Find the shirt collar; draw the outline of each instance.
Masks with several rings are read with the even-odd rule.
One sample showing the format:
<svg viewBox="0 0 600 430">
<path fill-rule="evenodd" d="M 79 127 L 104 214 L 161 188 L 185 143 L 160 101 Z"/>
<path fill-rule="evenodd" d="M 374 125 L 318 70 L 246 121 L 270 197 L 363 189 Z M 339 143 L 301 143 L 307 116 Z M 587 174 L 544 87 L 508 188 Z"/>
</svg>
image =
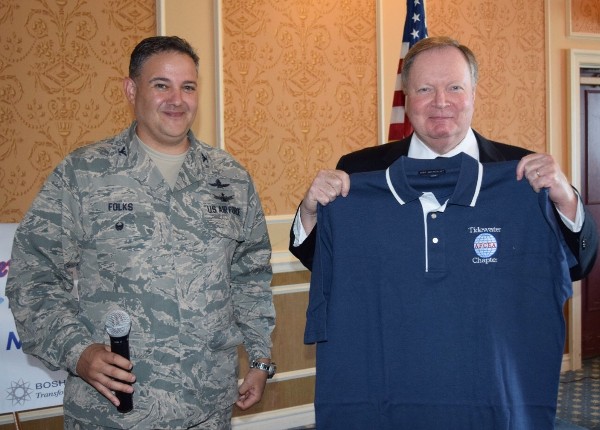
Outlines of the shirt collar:
<svg viewBox="0 0 600 430">
<path fill-rule="evenodd" d="M 452 157 L 462 152 L 470 156 L 476 160 L 479 160 L 479 150 L 476 138 L 472 129 L 469 128 L 465 137 L 457 146 L 447 153 L 443 155 L 438 154 L 431 149 L 413 132 L 407 156 L 411 158 L 422 159 L 433 159 L 441 156 L 444 157 Z"/>
<path fill-rule="evenodd" d="M 401 157 L 386 170 L 386 180 L 390 190 L 398 202 L 402 205 L 426 195 L 436 204 L 432 205 L 445 207 L 446 203 L 465 206 L 475 206 L 481 188 L 483 175 L 483 165 L 468 155 L 461 153 L 453 157 L 441 157 L 431 160 L 417 159 L 406 157 Z M 454 190 L 450 198 L 445 202 L 441 203 L 430 193 L 416 190 L 423 187 L 423 180 L 430 182 L 429 186 L 435 189 L 436 184 L 451 184 Z"/>
</svg>

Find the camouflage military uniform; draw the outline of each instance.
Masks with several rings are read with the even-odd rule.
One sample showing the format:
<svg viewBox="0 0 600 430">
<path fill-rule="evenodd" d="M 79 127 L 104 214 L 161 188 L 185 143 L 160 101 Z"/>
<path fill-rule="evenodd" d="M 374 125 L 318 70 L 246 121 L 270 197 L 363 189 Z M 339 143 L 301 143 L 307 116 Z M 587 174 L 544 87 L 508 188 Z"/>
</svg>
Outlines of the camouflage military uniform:
<svg viewBox="0 0 600 430">
<path fill-rule="evenodd" d="M 197 141 L 190 131 L 191 146 L 172 191 L 148 156 L 135 141 L 135 123 L 120 135 L 74 151 L 52 173 L 16 232 L 10 274 L 6 290 L 24 350 L 42 360 L 51 369 L 63 368 L 70 372 L 64 395 L 64 413 L 85 424 L 122 428 L 185 428 L 203 421 L 212 412 L 228 407 L 237 399 L 237 346 L 243 342 L 251 358 L 269 357 L 274 316 L 271 292 L 270 246 L 262 208 L 248 173 L 225 152 Z M 103 323 L 106 313 L 115 308 L 124 309 L 133 318 L 129 341 L 136 380 L 133 411 L 123 415 L 91 386 L 75 375 L 80 353 L 92 343 L 108 343 Z"/>
</svg>

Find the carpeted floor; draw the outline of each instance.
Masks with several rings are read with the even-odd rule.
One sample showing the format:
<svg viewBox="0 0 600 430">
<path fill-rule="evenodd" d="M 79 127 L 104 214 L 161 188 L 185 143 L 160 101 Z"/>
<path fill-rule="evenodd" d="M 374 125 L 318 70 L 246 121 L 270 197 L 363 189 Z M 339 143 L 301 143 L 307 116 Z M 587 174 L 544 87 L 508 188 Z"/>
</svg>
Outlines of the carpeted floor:
<svg viewBox="0 0 600 430">
<path fill-rule="evenodd" d="M 600 430 L 600 356 L 590 359 L 584 360 L 582 370 L 565 372 L 561 376 L 559 390 L 558 401 L 557 416 L 563 420 L 580 426 L 586 429 L 593 430 Z"/>
</svg>

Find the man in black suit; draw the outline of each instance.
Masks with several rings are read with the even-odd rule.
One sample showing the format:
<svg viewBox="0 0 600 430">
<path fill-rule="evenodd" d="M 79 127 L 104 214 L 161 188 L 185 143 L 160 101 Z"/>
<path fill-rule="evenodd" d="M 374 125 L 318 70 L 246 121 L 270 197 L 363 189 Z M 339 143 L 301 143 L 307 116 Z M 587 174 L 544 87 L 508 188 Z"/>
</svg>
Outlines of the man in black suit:
<svg viewBox="0 0 600 430">
<path fill-rule="evenodd" d="M 317 175 L 301 203 L 290 233 L 290 251 L 310 270 L 312 266 L 316 237 L 316 221 L 317 204 L 326 205 L 339 196 L 346 196 L 350 188 L 349 174 L 353 173 L 386 169 L 402 155 L 417 158 L 434 158 L 440 156 L 452 156 L 463 151 L 483 163 L 510 160 L 520 160 L 516 173 L 517 180 L 526 178 L 536 191 L 546 187 L 560 219 L 564 238 L 579 263 L 571 269 L 571 280 L 577 280 L 586 276 L 593 267 L 598 247 L 598 235 L 592 216 L 585 209 L 578 194 L 570 185 L 557 163 L 550 154 L 533 153 L 526 149 L 488 140 L 471 129 L 478 72 L 476 57 L 469 48 L 448 37 L 430 37 L 422 40 L 413 46 L 403 61 L 402 86 L 406 96 L 406 112 L 414 129 L 414 134 L 402 140 L 360 150 L 343 156 L 339 161 L 335 170 L 322 170 Z"/>
</svg>

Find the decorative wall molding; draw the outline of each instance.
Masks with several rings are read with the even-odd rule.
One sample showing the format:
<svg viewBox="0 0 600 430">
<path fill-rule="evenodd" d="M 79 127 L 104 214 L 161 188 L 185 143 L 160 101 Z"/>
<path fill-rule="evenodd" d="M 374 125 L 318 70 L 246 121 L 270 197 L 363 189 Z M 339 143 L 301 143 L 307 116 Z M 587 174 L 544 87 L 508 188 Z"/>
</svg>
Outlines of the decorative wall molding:
<svg viewBox="0 0 600 430">
<path fill-rule="evenodd" d="M 568 60 L 568 88 L 569 100 L 568 119 L 570 126 L 569 144 L 571 165 L 570 166 L 572 176 L 571 181 L 576 188 L 581 188 L 581 136 L 581 125 L 580 74 L 581 68 L 600 68 L 600 49 L 596 50 L 570 49 Z"/>
<path fill-rule="evenodd" d="M 275 215 L 266 217 L 272 249 L 271 261 L 273 268 L 273 273 L 282 273 L 306 270 L 304 266 L 288 251 L 289 241 L 289 232 L 295 215 Z"/>
<path fill-rule="evenodd" d="M 570 162 L 571 184 L 581 190 L 581 178 L 582 174 L 581 163 L 582 148 L 581 133 L 580 69 L 586 67 L 600 67 L 600 50 L 595 51 L 578 49 L 570 49 L 568 60 L 568 128 L 570 132 L 568 145 Z M 581 281 L 573 282 L 573 295 L 568 304 L 569 309 L 568 330 L 569 349 L 568 361 L 563 360 L 563 370 L 580 369 L 582 365 L 581 351 L 582 347 L 582 327 L 581 318 L 582 310 Z"/>
<path fill-rule="evenodd" d="M 232 426 L 233 430 L 281 430 L 310 425 L 315 423 L 314 410 L 313 404 L 309 404 L 300 406 L 277 410 L 278 411 L 268 412 L 240 417 L 236 417 L 232 419 Z"/>
<path fill-rule="evenodd" d="M 588 39 L 600 39 L 600 8 L 597 0 L 566 0 L 566 4 L 567 10 L 566 19 L 567 33 L 568 37 Z M 587 31 L 577 30 L 580 28 Z M 591 25 L 590 22 L 596 23 Z"/>
</svg>

